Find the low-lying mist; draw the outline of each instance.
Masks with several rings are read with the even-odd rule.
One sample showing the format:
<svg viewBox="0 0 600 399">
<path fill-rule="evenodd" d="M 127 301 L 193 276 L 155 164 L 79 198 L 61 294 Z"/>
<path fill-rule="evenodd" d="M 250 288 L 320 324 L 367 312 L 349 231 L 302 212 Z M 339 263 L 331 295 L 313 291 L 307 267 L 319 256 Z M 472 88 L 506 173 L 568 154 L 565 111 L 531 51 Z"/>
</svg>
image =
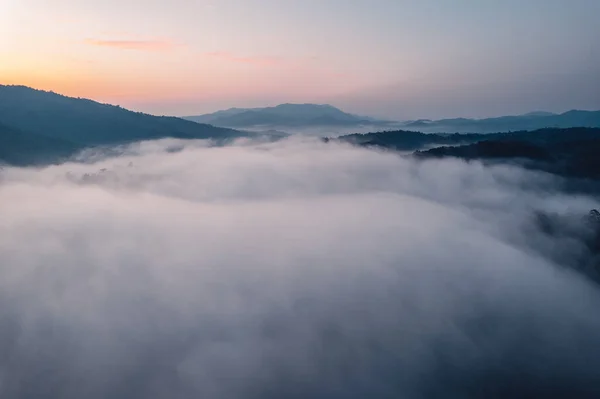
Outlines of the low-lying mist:
<svg viewBox="0 0 600 399">
<path fill-rule="evenodd" d="M 332 138 L 350 134 L 363 133 L 367 133 L 385 130 L 398 130 L 406 127 L 402 123 L 388 122 L 387 123 L 371 124 L 362 124 L 343 126 L 317 126 L 303 126 L 295 127 L 289 126 L 267 125 L 245 128 L 241 129 L 256 134 L 263 134 L 275 137 L 284 137 L 287 135 L 299 135 L 309 137 Z"/>
<path fill-rule="evenodd" d="M 562 194 L 551 177 L 508 166 L 488 166 L 451 160 L 417 161 L 391 154 L 313 140 L 286 139 L 275 143 L 240 142 L 226 147 L 211 147 L 209 142 L 168 140 L 140 143 L 106 152 L 81 154 L 79 161 L 37 169 L 4 168 L 0 173 L 0 397 L 5 398 L 350 398 L 597 397 L 600 393 L 600 297 L 596 284 L 567 266 L 586 249 L 572 237 L 543 235 L 532 216 L 538 211 L 565 216 L 584 214 L 600 205 L 592 198 Z"/>
</svg>

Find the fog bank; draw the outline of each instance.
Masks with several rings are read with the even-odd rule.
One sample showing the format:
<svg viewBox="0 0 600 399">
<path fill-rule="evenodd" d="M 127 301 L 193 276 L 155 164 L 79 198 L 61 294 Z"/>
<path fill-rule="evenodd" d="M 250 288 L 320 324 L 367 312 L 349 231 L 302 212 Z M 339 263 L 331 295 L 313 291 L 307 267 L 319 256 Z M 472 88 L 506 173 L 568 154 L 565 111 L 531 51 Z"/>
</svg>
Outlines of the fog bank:
<svg viewBox="0 0 600 399">
<path fill-rule="evenodd" d="M 537 211 L 576 216 L 598 206 L 595 199 L 560 194 L 551 177 L 508 166 L 490 167 L 451 160 L 418 162 L 392 154 L 292 137 L 274 144 L 243 141 L 227 147 L 212 147 L 209 142 L 164 140 L 114 149 L 109 155 L 85 153 L 75 162 L 38 169 L 4 168 L 0 177 L 0 398 L 332 398 L 597 397 L 600 393 L 600 297 L 595 284 L 564 266 L 586 250 L 573 239 L 543 236 L 531 216 Z"/>
</svg>

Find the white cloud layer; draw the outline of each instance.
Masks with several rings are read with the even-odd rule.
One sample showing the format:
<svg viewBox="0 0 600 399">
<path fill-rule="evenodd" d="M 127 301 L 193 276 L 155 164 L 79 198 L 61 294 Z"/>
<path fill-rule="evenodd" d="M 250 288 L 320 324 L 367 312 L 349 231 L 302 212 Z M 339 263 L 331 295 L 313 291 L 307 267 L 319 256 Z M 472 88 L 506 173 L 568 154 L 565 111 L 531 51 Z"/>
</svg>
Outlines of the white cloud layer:
<svg viewBox="0 0 600 399">
<path fill-rule="evenodd" d="M 530 216 L 537 210 L 565 215 L 584 213 L 599 205 L 592 199 L 553 192 L 553 179 L 512 167 L 487 167 L 450 160 L 417 162 L 391 154 L 320 142 L 292 139 L 272 144 L 241 142 L 229 147 L 212 148 L 204 142 L 161 141 L 136 144 L 109 156 L 84 154 L 89 163 L 68 163 L 39 170 L 7 168 L 0 172 L 0 397 L 5 398 L 257 398 L 540 397 L 549 393 L 590 397 L 600 394 L 600 295 L 589 280 L 556 264 L 583 251 L 575 240 L 542 236 Z"/>
</svg>

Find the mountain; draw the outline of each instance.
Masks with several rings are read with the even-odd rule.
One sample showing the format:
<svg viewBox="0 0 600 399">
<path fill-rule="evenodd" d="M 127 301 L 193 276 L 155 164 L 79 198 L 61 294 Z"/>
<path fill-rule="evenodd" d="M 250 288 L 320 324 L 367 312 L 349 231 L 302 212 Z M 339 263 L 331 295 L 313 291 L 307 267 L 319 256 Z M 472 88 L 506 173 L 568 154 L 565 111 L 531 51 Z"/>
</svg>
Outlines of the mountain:
<svg viewBox="0 0 600 399">
<path fill-rule="evenodd" d="M 336 139 L 325 139 L 325 141 L 335 140 L 365 147 L 373 147 L 396 151 L 417 151 L 413 154 L 420 159 L 451 157 L 469 160 L 473 159 L 498 162 L 517 162 L 526 167 L 572 178 L 591 179 L 600 182 L 600 128 L 547 128 L 534 131 L 523 131 L 487 134 L 430 134 L 408 131 L 392 131 L 342 136 Z"/>
<path fill-rule="evenodd" d="M 471 143 L 483 140 L 488 136 L 481 134 L 444 134 L 424 133 L 413 131 L 396 130 L 398 131 L 387 131 L 361 134 L 359 133 L 341 136 L 335 139 L 326 138 L 325 141 L 338 141 L 366 147 L 376 147 L 400 151 L 413 151 L 433 146 L 448 145 L 457 145 L 467 143 Z"/>
<path fill-rule="evenodd" d="M 231 109 L 217 111 L 213 113 L 198 116 L 194 116 L 184 117 L 184 119 L 190 120 L 194 121 L 198 123 L 209 123 L 214 120 L 218 120 L 220 118 L 226 118 L 232 116 L 252 110 L 253 109 L 247 108 L 229 108 Z"/>
<path fill-rule="evenodd" d="M 553 116 L 558 114 L 556 114 L 551 112 L 541 111 L 534 111 L 521 115 L 524 116 Z"/>
<path fill-rule="evenodd" d="M 0 123 L 0 164 L 4 163 L 21 166 L 44 164 L 51 163 L 69 156 L 82 148 L 76 144 L 66 141 L 50 137 L 24 132 L 4 124 Z"/>
<path fill-rule="evenodd" d="M 184 117 L 186 119 L 197 122 L 208 123 L 219 126 L 238 128 L 249 128 L 261 126 L 288 127 L 335 126 L 356 126 L 354 125 L 385 123 L 368 117 L 362 117 L 344 112 L 330 105 L 304 104 L 282 104 L 274 107 L 260 108 L 234 108 L 205 115 Z"/>
<path fill-rule="evenodd" d="M 571 128 L 569 129 L 547 129 L 531 132 L 520 132 L 501 134 L 493 134 L 491 138 L 469 144 L 454 146 L 444 146 L 416 152 L 417 157 L 426 158 L 454 157 L 469 160 L 499 160 L 510 161 L 515 160 L 524 162 L 524 166 L 567 177 L 600 180 L 600 129 L 594 128 Z"/>
<path fill-rule="evenodd" d="M 108 145 L 168 137 L 188 139 L 207 139 L 224 140 L 247 135 L 237 131 L 198 123 L 174 117 L 156 116 L 130 111 L 117 106 L 99 103 L 88 99 L 74 98 L 21 86 L 10 86 L 0 85 L 0 122 L 11 127 L 11 135 L 16 131 L 63 141 L 77 146 Z"/>
<path fill-rule="evenodd" d="M 495 118 L 479 119 L 469 119 L 463 118 L 445 119 L 432 121 L 428 120 L 421 120 L 405 122 L 402 128 L 415 129 L 430 133 L 450 132 L 467 133 L 486 133 L 531 130 L 546 128 L 594 127 L 600 127 L 600 111 L 585 111 L 574 110 L 559 114 L 538 111 L 516 116 L 504 116 Z"/>
</svg>

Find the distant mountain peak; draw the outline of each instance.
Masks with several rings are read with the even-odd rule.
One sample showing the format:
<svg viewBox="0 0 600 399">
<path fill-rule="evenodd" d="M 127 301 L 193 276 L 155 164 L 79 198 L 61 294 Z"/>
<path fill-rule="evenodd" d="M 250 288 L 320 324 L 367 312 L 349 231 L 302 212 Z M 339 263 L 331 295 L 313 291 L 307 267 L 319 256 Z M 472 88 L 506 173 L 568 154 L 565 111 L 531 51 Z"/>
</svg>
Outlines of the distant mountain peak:
<svg viewBox="0 0 600 399">
<path fill-rule="evenodd" d="M 539 116 L 543 117 L 544 116 L 551 116 L 556 115 L 555 113 L 543 111 L 534 111 L 521 115 L 524 116 L 532 116 L 534 117 Z"/>
<path fill-rule="evenodd" d="M 203 115 L 186 117 L 186 119 L 202 123 L 208 123 L 218 126 L 240 128 L 250 128 L 258 126 L 289 127 L 332 126 L 358 126 L 362 124 L 373 124 L 378 122 L 374 119 L 351 114 L 343 111 L 329 104 L 295 103 L 284 103 L 272 107 L 254 108 L 234 108 Z"/>
<path fill-rule="evenodd" d="M 283 103 L 273 107 L 265 107 L 268 108 L 302 108 L 327 109 L 332 109 L 339 110 L 339 109 L 329 104 L 324 104 L 304 103 Z"/>
<path fill-rule="evenodd" d="M 555 114 L 550 112 L 540 111 L 536 111 L 520 115 L 514 115 L 480 119 L 456 118 L 427 121 L 421 120 L 404 122 L 403 127 L 417 129 L 424 132 L 431 133 L 493 133 L 526 130 L 536 130 L 546 128 L 594 127 L 600 127 L 600 111 L 592 111 L 573 110 L 560 114 Z"/>
</svg>

